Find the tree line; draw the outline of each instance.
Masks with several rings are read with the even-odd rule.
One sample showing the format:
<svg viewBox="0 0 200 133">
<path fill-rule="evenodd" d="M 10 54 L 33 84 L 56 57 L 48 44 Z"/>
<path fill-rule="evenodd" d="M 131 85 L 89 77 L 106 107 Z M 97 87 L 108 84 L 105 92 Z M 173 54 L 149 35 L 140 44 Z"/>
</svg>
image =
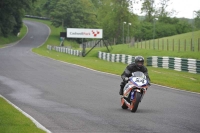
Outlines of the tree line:
<svg viewBox="0 0 200 133">
<path fill-rule="evenodd" d="M 21 28 L 23 23 L 22 20 L 26 10 L 27 10 L 31 9 L 32 5 L 32 3 L 36 0 L 13 0 L 0 0 L 0 37 L 2 36 L 7 37 L 11 34 L 17 35 Z"/>
<path fill-rule="evenodd" d="M 64 29 L 69 28 L 100 28 L 104 30 L 104 38 L 107 39 L 116 38 L 117 43 L 122 43 L 123 39 L 122 40 L 123 36 L 127 36 L 134 37 L 137 39 L 148 39 L 157 38 L 179 34 L 189 32 L 195 30 L 200 29 L 200 10 L 196 12 L 194 23 L 188 23 L 188 19 L 181 19 L 171 16 L 176 13 L 175 10 L 170 11 L 166 11 L 166 9 L 169 5 L 170 0 L 160 0 L 160 4 L 155 6 L 154 0 L 142 0 L 142 6 L 141 10 L 145 15 L 144 17 L 138 16 L 133 12 L 131 7 L 135 8 L 134 4 L 139 0 L 132 0 L 134 1 L 126 0 L 43 0 L 39 0 L 32 4 L 36 0 L 22 0 L 14 2 L 10 0 L 0 0 L 0 11 L 2 15 L 0 17 L 0 36 L 2 35 L 6 36 L 10 33 L 16 34 L 21 27 L 22 23 L 22 18 L 25 13 L 31 15 L 44 16 L 50 18 L 53 26 L 58 27 L 63 26 Z M 77 41 L 81 41 L 78 38 Z"/>
</svg>

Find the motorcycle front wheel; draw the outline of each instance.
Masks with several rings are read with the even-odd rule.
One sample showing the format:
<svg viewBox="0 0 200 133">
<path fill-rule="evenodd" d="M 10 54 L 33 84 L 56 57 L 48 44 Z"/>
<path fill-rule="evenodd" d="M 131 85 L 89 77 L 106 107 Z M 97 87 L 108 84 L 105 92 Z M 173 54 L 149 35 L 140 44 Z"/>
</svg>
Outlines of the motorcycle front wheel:
<svg viewBox="0 0 200 133">
<path fill-rule="evenodd" d="M 130 107 L 131 112 L 136 112 L 141 98 L 141 93 L 137 92 L 136 91 L 134 98 L 131 103 L 131 109 Z"/>
</svg>

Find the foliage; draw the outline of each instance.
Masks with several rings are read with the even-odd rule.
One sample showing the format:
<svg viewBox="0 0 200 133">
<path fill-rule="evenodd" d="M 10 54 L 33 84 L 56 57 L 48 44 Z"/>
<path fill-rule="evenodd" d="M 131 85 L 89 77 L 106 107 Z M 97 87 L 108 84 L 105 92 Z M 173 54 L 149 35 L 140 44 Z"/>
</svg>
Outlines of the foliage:
<svg viewBox="0 0 200 133">
<path fill-rule="evenodd" d="M 23 38 L 27 32 L 27 29 L 25 25 L 22 25 L 24 26 L 20 29 L 20 34 L 18 36 L 12 35 L 7 36 L 9 37 L 0 37 L 0 48 L 3 47 L 8 46 L 6 45 L 13 43 L 11 44 L 15 44 L 15 42 L 16 42 Z"/>
<path fill-rule="evenodd" d="M 164 37 L 188 32 L 192 31 L 192 25 L 187 21 L 183 19 L 174 18 L 170 17 L 172 15 L 177 12 L 173 11 L 175 10 L 170 11 L 166 11 L 166 9 L 169 5 L 170 0 L 160 0 L 160 2 L 159 4 L 155 6 L 154 0 L 143 0 L 142 8 L 141 9 L 144 14 L 145 12 L 145 19 L 141 22 L 139 27 L 140 27 L 141 30 L 136 34 L 136 40 L 137 38 L 142 39 L 148 39 Z"/>
<path fill-rule="evenodd" d="M 90 1 L 88 0 L 81 0 L 77 1 L 71 0 L 60 0 L 56 5 L 56 6 L 53 12 L 50 14 L 52 18 L 52 24 L 57 27 L 61 26 L 62 25 L 62 21 L 64 21 L 64 25 L 67 27 L 75 28 L 87 28 L 90 26 L 96 28 L 97 22 L 96 18 L 96 14 L 92 12 L 94 12 L 94 7 Z"/>
<path fill-rule="evenodd" d="M 196 16 L 194 20 L 195 22 L 195 27 L 198 29 L 200 29 L 200 10 L 199 10 L 195 12 Z"/>
<path fill-rule="evenodd" d="M 74 28 L 99 28 L 103 29 L 104 35 L 103 33 L 104 39 L 111 39 L 116 38 L 116 44 L 122 43 L 123 34 L 124 32 L 124 37 L 133 37 L 141 39 L 149 39 L 162 37 L 174 35 L 188 32 L 192 31 L 192 23 L 190 23 L 186 20 L 177 18 L 170 17 L 175 13 L 175 10 L 167 11 L 166 8 L 170 6 L 170 0 L 160 0 L 160 4 L 154 4 L 155 0 L 142 0 L 142 12 L 145 13 L 145 17 L 146 18 L 142 19 L 130 11 L 130 0 L 42 0 L 35 3 L 35 7 L 34 10 L 36 15 L 39 12 L 41 16 L 45 16 L 51 18 L 52 23 L 55 27 L 64 26 L 64 32 L 67 27 Z M 195 26 L 197 30 L 199 23 L 199 18 L 198 15 L 195 19 Z M 75 39 L 80 43 L 82 41 L 79 39 Z M 129 22 L 132 25 L 128 25 Z M 89 39 L 85 39 L 86 42 Z M 126 24 L 123 23 L 126 22 Z"/>
<path fill-rule="evenodd" d="M 155 28 L 156 32 L 155 30 L 156 35 L 155 33 L 155 38 L 159 38 L 165 36 L 169 36 L 177 34 L 176 33 L 176 29 L 175 25 L 168 24 L 162 23 L 158 23 L 156 26 L 156 30 Z"/>
<path fill-rule="evenodd" d="M 36 16 L 43 16 L 45 14 L 46 17 L 47 15 L 47 14 L 44 9 L 43 6 L 44 8 L 46 1 L 48 4 L 48 1 L 53 1 L 51 0 L 37 0 L 36 2 L 32 3 L 31 10 L 26 10 L 26 14 L 28 15 L 33 14 Z M 53 8 L 54 4 L 53 6 L 50 7 Z"/>
<path fill-rule="evenodd" d="M 124 30 L 126 36 L 127 36 L 128 30 L 129 27 L 129 36 L 133 36 L 134 32 L 133 32 L 136 25 L 137 25 L 138 21 L 137 17 L 133 14 L 128 11 L 128 6 L 129 6 L 126 0 L 118 1 L 120 0 L 103 0 L 101 6 L 99 7 L 98 14 L 98 19 L 100 22 L 100 28 L 101 26 L 104 30 L 104 36 L 107 38 L 115 38 L 119 39 L 116 41 L 121 42 L 122 40 L 122 38 L 123 26 L 125 27 Z M 122 22 L 126 22 L 126 24 L 124 26 Z M 128 25 L 128 23 L 135 24 L 132 26 L 133 25 Z"/>
<path fill-rule="evenodd" d="M 137 40 L 138 38 L 139 40 L 142 39 L 147 39 L 147 40 L 152 38 L 153 36 L 152 32 L 153 34 L 153 27 L 152 23 L 144 21 L 142 21 L 138 28 L 139 29 L 135 36 Z"/>
<path fill-rule="evenodd" d="M 134 36 L 136 30 L 135 29 L 138 23 L 139 23 L 137 17 L 132 13 L 128 10 L 129 4 L 127 0 L 72 0 L 47 0 L 44 2 L 45 0 L 42 0 L 40 3 L 39 1 L 33 6 L 35 6 L 34 11 L 38 9 L 41 13 L 41 15 L 51 18 L 52 23 L 55 27 L 64 26 L 64 28 L 70 27 L 71 28 L 102 28 L 104 32 L 104 35 L 105 39 L 118 38 L 118 42 L 119 44 L 122 40 L 122 30 L 123 22 L 131 23 L 134 24 L 129 30 L 130 36 Z M 124 30 L 126 36 L 127 34 L 127 24 L 125 29 Z M 33 15 L 37 15 L 37 13 L 33 11 Z M 76 40 L 80 42 L 80 41 L 81 40 L 77 39 Z"/>
<path fill-rule="evenodd" d="M 35 1 L 36 0 L 19 0 L 21 1 L 14 0 L 16 1 L 10 0 L 0 0 L 0 13 L 1 11 L 0 20 L 0 36 L 2 36 L 6 37 L 10 34 L 12 34 L 17 35 L 17 34 L 20 30 L 22 26 L 22 18 L 24 14 L 25 10 L 27 10 L 31 8 L 31 3 Z"/>
<path fill-rule="evenodd" d="M 142 6 L 141 10 L 143 14 L 144 12 L 146 14 L 145 17 L 145 21 L 150 22 L 152 22 L 154 18 L 153 14 L 155 14 L 155 10 L 153 6 L 154 2 L 154 0 L 143 0 Z"/>
</svg>

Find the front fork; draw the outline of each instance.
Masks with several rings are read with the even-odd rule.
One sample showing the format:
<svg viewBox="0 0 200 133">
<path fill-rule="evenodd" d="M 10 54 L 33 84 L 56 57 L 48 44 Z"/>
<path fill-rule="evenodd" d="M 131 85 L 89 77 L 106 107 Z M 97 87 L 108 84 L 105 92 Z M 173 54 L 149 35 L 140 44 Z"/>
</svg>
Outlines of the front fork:
<svg viewBox="0 0 200 133">
<path fill-rule="evenodd" d="M 140 103 L 143 98 L 144 94 L 144 90 L 134 89 L 131 91 L 130 99 L 130 103 L 134 98 L 136 92 L 137 92 L 141 93 L 141 96 Z"/>
<path fill-rule="evenodd" d="M 134 98 L 135 91 L 133 89 L 131 92 L 130 100 L 131 102 Z"/>
<path fill-rule="evenodd" d="M 140 90 L 141 92 L 141 97 L 140 102 L 141 102 L 143 98 L 145 93 L 146 93 L 146 88 L 144 88 Z"/>
</svg>

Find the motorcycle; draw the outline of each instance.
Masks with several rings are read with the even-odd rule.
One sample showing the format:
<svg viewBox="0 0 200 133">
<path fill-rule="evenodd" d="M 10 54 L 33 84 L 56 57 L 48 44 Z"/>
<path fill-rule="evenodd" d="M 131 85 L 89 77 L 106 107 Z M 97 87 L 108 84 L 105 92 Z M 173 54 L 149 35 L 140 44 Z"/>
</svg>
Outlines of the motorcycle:
<svg viewBox="0 0 200 133">
<path fill-rule="evenodd" d="M 131 74 L 133 75 L 129 78 L 129 79 L 127 84 L 125 86 L 123 90 L 123 94 L 121 98 L 121 107 L 124 109 L 128 109 L 132 111 L 130 112 L 136 112 L 139 104 L 143 98 L 149 86 L 149 84 L 147 79 L 145 75 L 144 74 L 144 73 L 138 71 Z"/>
</svg>

